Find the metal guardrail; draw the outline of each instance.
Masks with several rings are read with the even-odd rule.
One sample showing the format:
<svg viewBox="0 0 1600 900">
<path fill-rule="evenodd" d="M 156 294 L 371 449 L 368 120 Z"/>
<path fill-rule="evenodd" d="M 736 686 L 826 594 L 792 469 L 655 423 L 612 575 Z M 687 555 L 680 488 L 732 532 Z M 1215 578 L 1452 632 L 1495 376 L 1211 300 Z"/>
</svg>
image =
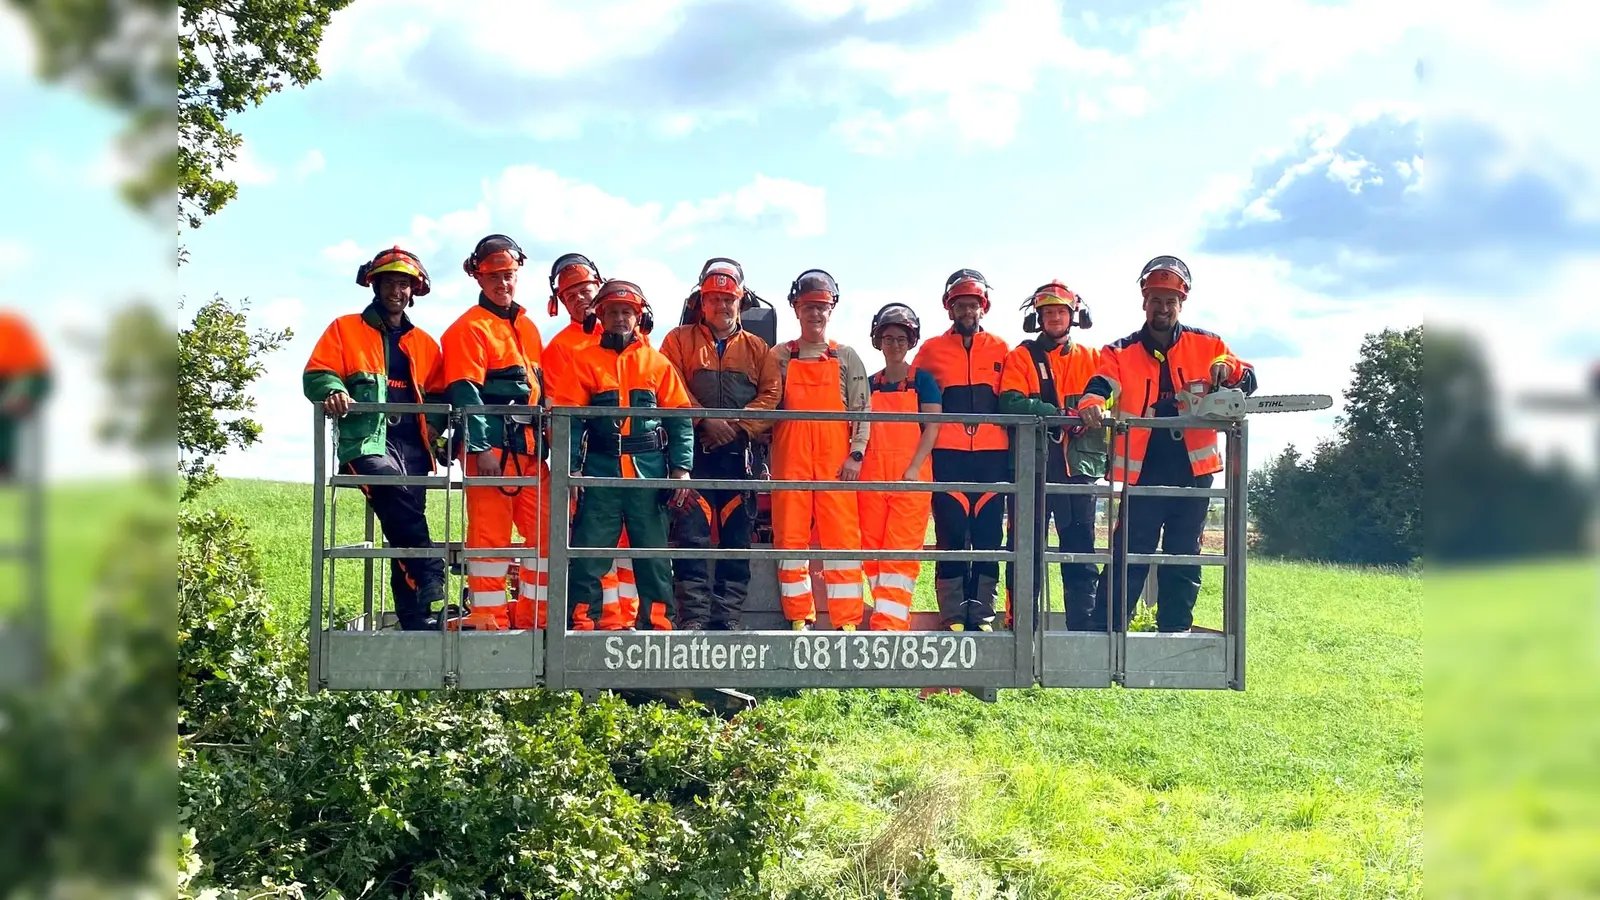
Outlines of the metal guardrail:
<svg viewBox="0 0 1600 900">
<path fill-rule="evenodd" d="M 37 686 L 44 676 L 46 667 L 49 612 L 46 572 L 46 522 L 43 483 L 44 425 L 39 414 L 19 420 L 20 446 L 24 452 L 11 485 L 0 484 L 0 492 L 18 491 L 21 497 L 20 539 L 0 544 L 0 583 L 10 582 L 21 584 L 21 597 L 8 599 L 0 614 L 0 690 Z M 13 582 L 9 568 L 21 568 L 20 577 Z"/>
<path fill-rule="evenodd" d="M 916 482 L 913 491 L 990 491 L 1013 496 L 1008 549 L 870 551 L 873 559 L 984 560 L 1009 564 L 1011 628 L 989 632 L 933 630 L 832 632 L 820 629 L 827 612 L 818 604 L 818 631 L 567 631 L 569 560 L 583 557 L 680 558 L 690 554 L 681 548 L 572 547 L 566 502 L 551 502 L 547 628 L 523 631 L 479 632 L 403 632 L 377 629 L 372 598 L 374 559 L 433 556 L 444 559 L 451 574 L 471 558 L 533 556 L 528 547 L 466 548 L 449 534 L 452 522 L 465 521 L 465 487 L 498 485 L 538 488 L 538 475 L 485 477 L 461 474 L 387 477 L 327 476 L 327 415 L 316 405 L 310 689 L 471 689 L 541 687 L 556 689 L 938 686 L 983 689 L 1030 686 L 1243 689 L 1245 666 L 1245 521 L 1247 429 L 1244 419 L 1110 417 L 1106 422 L 1125 453 L 1132 428 L 1203 428 L 1226 434 L 1223 488 L 1047 483 L 1045 476 L 1047 428 L 1079 422 L 1075 417 L 987 416 L 982 421 L 1009 429 L 1013 478 L 1010 482 Z M 1125 524 L 1128 497 L 1144 494 L 1224 498 L 1225 553 L 1190 556 L 1127 553 L 1127 527 L 1112 530 L 1123 541 L 1122 597 L 1109 592 L 1105 630 L 1075 633 L 1050 627 L 1047 596 L 1035 597 L 1035 576 L 1046 576 L 1051 563 L 1079 561 L 1110 565 L 1110 547 L 1079 555 L 1045 548 L 1044 501 L 1050 494 L 1105 495 Z M 488 405 L 453 407 L 442 404 L 353 404 L 352 412 L 443 413 L 458 434 L 467 414 L 533 415 L 537 435 L 549 425 L 550 497 L 566 497 L 575 488 L 906 491 L 907 482 L 605 478 L 570 474 L 569 457 L 574 419 L 623 415 L 616 407 L 537 409 Z M 1223 570 L 1223 630 L 1180 634 L 1132 633 L 1112 627 L 1111 611 L 1125 602 L 1128 564 L 1221 566 Z M 372 513 L 367 511 L 366 541 L 343 547 L 328 547 L 328 532 L 337 525 L 337 501 L 324 502 L 326 490 L 365 484 L 426 484 L 446 492 L 446 533 L 433 549 L 381 548 L 375 545 Z M 971 417 L 955 414 L 723 410 L 650 410 L 657 417 L 943 423 L 969 423 Z M 322 573 L 329 560 L 364 560 L 362 615 L 340 628 L 333 627 L 332 573 Z M 751 560 L 750 602 L 758 601 L 757 570 L 784 558 L 864 560 L 862 550 L 789 550 L 754 547 L 747 550 L 694 550 L 695 558 Z"/>
</svg>

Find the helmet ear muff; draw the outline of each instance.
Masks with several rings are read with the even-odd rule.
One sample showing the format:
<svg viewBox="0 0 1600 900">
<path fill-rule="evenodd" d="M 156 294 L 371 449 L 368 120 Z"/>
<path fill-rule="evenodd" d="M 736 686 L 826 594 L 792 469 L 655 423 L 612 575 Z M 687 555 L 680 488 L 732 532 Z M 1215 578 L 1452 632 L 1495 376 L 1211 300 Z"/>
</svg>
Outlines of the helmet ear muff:
<svg viewBox="0 0 1600 900">
<path fill-rule="evenodd" d="M 1039 333 L 1041 329 L 1038 315 L 1036 311 L 1031 311 L 1026 314 L 1023 324 L 1023 330 L 1027 333 Z"/>
<path fill-rule="evenodd" d="M 547 315 L 553 317 L 558 314 L 558 298 L 553 294 L 549 299 L 547 307 Z"/>
<path fill-rule="evenodd" d="M 1093 323 L 1091 314 L 1088 305 L 1080 300 L 1080 304 L 1074 314 L 1074 325 L 1080 328 L 1087 329 L 1092 328 Z"/>
</svg>

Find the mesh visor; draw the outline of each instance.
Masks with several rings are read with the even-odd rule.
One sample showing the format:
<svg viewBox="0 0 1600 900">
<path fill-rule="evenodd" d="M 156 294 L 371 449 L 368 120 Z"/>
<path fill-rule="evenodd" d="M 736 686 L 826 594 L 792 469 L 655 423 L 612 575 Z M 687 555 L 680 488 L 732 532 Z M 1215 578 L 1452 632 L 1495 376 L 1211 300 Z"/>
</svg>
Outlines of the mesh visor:
<svg viewBox="0 0 1600 900">
<path fill-rule="evenodd" d="M 582 261 L 575 261 L 560 268 L 557 280 L 557 292 L 563 292 L 572 287 L 591 282 L 598 281 L 597 273 Z"/>
<path fill-rule="evenodd" d="M 801 275 L 797 280 L 795 302 L 836 302 L 838 295 L 838 287 L 832 276 L 820 270 L 811 270 Z"/>
<path fill-rule="evenodd" d="M 631 282 L 613 279 L 605 283 L 598 292 L 594 302 L 594 307 L 598 312 L 607 304 L 621 301 L 628 302 L 642 310 L 645 305 L 645 300 L 642 290 L 635 284 Z"/>
<path fill-rule="evenodd" d="M 707 265 L 702 273 L 700 287 L 702 294 L 711 293 L 731 294 L 737 297 L 743 294 L 743 278 L 736 265 L 726 262 L 718 261 Z"/>
</svg>

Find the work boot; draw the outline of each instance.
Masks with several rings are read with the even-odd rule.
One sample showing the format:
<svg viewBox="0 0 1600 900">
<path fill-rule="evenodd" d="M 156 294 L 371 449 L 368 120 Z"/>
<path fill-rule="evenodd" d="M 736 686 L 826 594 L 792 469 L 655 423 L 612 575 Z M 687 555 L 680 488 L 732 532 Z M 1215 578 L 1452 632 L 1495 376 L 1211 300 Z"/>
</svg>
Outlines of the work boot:
<svg viewBox="0 0 1600 900">
<path fill-rule="evenodd" d="M 795 631 L 801 631 L 810 630 L 810 623 L 804 619 L 791 620 L 792 629 Z"/>
</svg>

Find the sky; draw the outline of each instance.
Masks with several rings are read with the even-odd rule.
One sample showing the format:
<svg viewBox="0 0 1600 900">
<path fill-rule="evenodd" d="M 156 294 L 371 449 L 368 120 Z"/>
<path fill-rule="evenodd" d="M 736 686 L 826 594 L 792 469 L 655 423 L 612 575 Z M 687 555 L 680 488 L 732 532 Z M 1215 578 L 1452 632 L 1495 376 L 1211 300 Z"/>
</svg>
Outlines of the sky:
<svg viewBox="0 0 1600 900">
<path fill-rule="evenodd" d="M 702 261 L 717 255 L 741 260 L 753 289 L 779 306 L 780 339 L 799 333 L 783 298 L 794 275 L 815 266 L 835 274 L 843 294 L 829 333 L 881 366 L 865 332 L 875 310 L 894 300 L 917 309 L 927 336 L 949 327 L 938 297 L 947 274 L 963 266 L 983 271 L 995 290 L 985 327 L 1014 343 L 1023 338 L 1021 305 L 1035 286 L 1059 278 L 1087 298 L 1095 323 L 1077 339 L 1104 345 L 1142 325 L 1136 274 L 1151 256 L 1178 254 L 1196 279 L 1182 321 L 1216 332 L 1256 367 L 1262 393 L 1329 393 L 1333 410 L 1252 418 L 1252 467 L 1293 443 L 1305 453 L 1330 435 L 1364 335 L 1421 323 L 1462 328 L 1484 339 L 1508 409 L 1521 390 L 1574 388 L 1600 348 L 1600 325 L 1588 308 L 1600 279 L 1600 119 L 1576 114 L 1600 89 L 1600 45 L 1580 3 L 1192 0 L 1087 4 L 1025 0 L 606 0 L 581 4 L 513 0 L 358 0 L 334 17 L 320 50 L 323 79 L 229 119 L 246 141 L 230 170 L 240 196 L 183 239 L 192 261 L 173 274 L 171 232 L 129 213 L 114 196 L 116 118 L 68 92 L 34 83 L 27 37 L 10 12 L 0 12 L 0 121 L 34 123 L 0 145 L 7 198 L 38 215 L 0 220 L 0 302 L 24 307 L 70 371 L 89 374 L 92 359 L 70 339 L 136 294 L 158 299 L 176 327 L 213 294 L 247 303 L 252 324 L 295 332 L 255 386 L 262 441 L 220 461 L 224 475 L 309 481 L 312 414 L 299 378 L 314 341 L 334 316 L 361 310 L 371 295 L 353 282 L 356 265 L 395 242 L 421 255 L 435 283 L 412 317 L 436 338 L 476 297 L 460 263 L 483 234 L 508 232 L 529 254 L 519 296 L 548 340 L 565 322 L 544 315 L 549 261 L 569 250 L 589 254 L 606 275 L 639 282 L 670 327 Z M 90 376 L 73 378 L 51 410 L 52 478 L 114 470 L 126 463 L 81 435 L 87 408 L 104 401 Z M 1593 465 L 1593 422 L 1516 414 L 1509 435 L 1536 453 Z M 92 231 L 94 265 L 47 263 Z"/>
</svg>

